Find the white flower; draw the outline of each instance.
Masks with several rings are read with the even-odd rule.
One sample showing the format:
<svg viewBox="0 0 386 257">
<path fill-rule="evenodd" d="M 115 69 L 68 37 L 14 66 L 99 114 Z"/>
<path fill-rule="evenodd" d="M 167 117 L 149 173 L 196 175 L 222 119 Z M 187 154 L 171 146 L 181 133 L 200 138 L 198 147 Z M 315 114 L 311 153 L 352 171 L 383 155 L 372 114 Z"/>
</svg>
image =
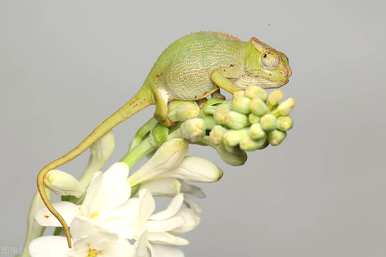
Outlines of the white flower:
<svg viewBox="0 0 386 257">
<path fill-rule="evenodd" d="M 68 224 L 70 224 L 75 220 L 87 220 L 97 225 L 105 228 L 109 228 L 112 221 L 108 219 L 104 213 L 113 209 L 119 207 L 128 202 L 130 195 L 130 187 L 128 186 L 127 179 L 129 171 L 127 165 L 123 163 L 114 163 L 105 173 L 99 172 L 97 173 L 92 180 L 88 188 L 84 201 L 80 206 L 69 202 L 62 202 L 54 203 L 54 207 L 60 212 Z M 42 208 L 37 214 L 35 218 L 38 223 L 43 226 L 60 226 L 59 222 L 51 214 L 46 208 Z M 111 231 L 110 232 L 115 233 L 115 231 Z"/>
<path fill-rule="evenodd" d="M 136 248 L 126 240 L 118 237 L 117 235 L 106 232 L 95 226 L 92 229 L 87 231 L 88 232 L 87 236 L 75 241 L 72 248 L 68 248 L 66 238 L 62 236 L 46 236 L 40 237 L 32 241 L 29 246 L 29 252 L 32 257 L 53 257 L 51 256 L 60 257 L 135 257 Z"/>
<path fill-rule="evenodd" d="M 189 212 L 186 203 L 184 206 L 184 199 L 183 194 L 177 194 L 171 201 L 169 205 L 165 210 L 155 213 L 155 202 L 151 193 L 145 189 L 140 190 L 137 197 L 130 197 L 130 189 L 127 178 L 128 174 L 128 168 L 126 164 L 122 163 L 115 163 L 104 173 L 98 173 L 92 180 L 86 194 L 84 201 L 80 206 L 69 202 L 64 202 L 54 203 L 54 207 L 60 212 L 66 221 L 71 227 L 72 234 L 74 241 L 74 249 L 78 249 L 79 242 L 86 238 L 97 239 L 94 236 L 95 229 L 98 228 L 97 235 L 101 235 L 100 230 L 110 234 L 116 235 L 119 240 L 123 238 L 134 240 L 139 249 L 147 249 L 157 257 L 159 256 L 154 254 L 158 251 L 161 257 L 163 252 L 175 252 L 175 256 L 181 256 L 181 253 L 176 249 L 170 249 L 163 247 L 158 247 L 158 244 L 174 246 L 187 245 L 189 241 L 175 235 L 189 231 L 199 223 L 198 212 Z M 42 208 L 37 214 L 35 218 L 40 225 L 45 226 L 61 226 L 46 208 Z M 139 247 L 139 242 L 143 242 L 143 247 Z M 73 255 L 77 257 L 82 255 Z"/>
</svg>

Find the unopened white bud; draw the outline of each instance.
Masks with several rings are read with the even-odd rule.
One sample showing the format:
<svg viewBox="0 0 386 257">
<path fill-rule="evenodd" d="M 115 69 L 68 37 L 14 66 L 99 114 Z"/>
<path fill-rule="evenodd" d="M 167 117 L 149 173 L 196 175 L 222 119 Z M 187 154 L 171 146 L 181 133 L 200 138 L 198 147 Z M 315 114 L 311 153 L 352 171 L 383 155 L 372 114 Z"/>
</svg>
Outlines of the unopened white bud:
<svg viewBox="0 0 386 257">
<path fill-rule="evenodd" d="M 65 172 L 57 170 L 51 170 L 47 175 L 45 181 L 46 186 L 52 190 L 53 191 L 62 195 L 71 195 L 76 197 L 80 197 L 82 195 L 83 191 L 81 186 L 79 182 L 76 178 L 69 174 Z"/>
</svg>

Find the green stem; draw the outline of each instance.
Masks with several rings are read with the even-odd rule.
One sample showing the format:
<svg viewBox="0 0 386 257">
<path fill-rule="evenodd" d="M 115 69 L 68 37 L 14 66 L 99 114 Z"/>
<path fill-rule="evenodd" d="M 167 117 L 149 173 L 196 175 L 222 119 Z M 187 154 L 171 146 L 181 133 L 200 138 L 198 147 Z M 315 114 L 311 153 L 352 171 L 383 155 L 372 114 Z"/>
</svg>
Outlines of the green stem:
<svg viewBox="0 0 386 257">
<path fill-rule="evenodd" d="M 148 136 L 151 131 L 152 130 L 158 125 L 158 121 L 154 118 L 153 118 L 148 121 L 139 129 L 137 131 L 135 135 L 132 143 L 129 149 L 131 150 L 135 148 L 146 136 Z"/>
<path fill-rule="evenodd" d="M 129 150 L 126 154 L 120 161 L 125 163 L 131 168 L 140 160 L 152 152 L 157 149 L 158 145 L 153 141 L 151 136 L 148 136 L 140 143 L 131 150 Z"/>
<path fill-rule="evenodd" d="M 157 149 L 159 146 L 167 140 L 169 133 L 169 129 L 164 126 L 159 124 L 153 127 L 154 124 L 149 124 L 154 128 L 148 134 L 142 141 L 138 142 L 134 148 L 130 148 L 126 155 L 120 161 L 127 164 L 131 168 L 140 160 Z"/>
</svg>

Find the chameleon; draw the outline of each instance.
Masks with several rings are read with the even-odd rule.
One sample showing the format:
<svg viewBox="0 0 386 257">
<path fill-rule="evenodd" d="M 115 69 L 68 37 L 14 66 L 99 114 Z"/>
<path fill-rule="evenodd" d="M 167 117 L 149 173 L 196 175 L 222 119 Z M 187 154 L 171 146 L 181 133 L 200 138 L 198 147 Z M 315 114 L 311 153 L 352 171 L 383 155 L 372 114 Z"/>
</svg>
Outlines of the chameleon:
<svg viewBox="0 0 386 257">
<path fill-rule="evenodd" d="M 198 101 L 217 93 L 222 89 L 231 94 L 243 89 L 247 86 L 252 84 L 267 88 L 276 88 L 287 84 L 292 73 L 287 56 L 283 53 L 254 37 L 244 42 L 234 35 L 218 32 L 197 32 L 186 35 L 175 41 L 164 50 L 158 58 L 151 69 L 142 86 L 133 97 L 103 121 L 86 137 L 74 148 L 64 155 L 44 166 L 37 175 L 37 188 L 42 200 L 47 208 L 61 223 L 69 248 L 71 248 L 71 236 L 69 228 L 64 219 L 51 203 L 45 190 L 45 181 L 48 173 L 74 159 L 89 148 L 95 142 L 119 124 L 150 105 L 155 105 L 155 111 L 154 116 L 158 121 L 167 126 L 171 126 L 172 122 L 168 118 L 168 103 L 173 100 L 189 100 Z"/>
</svg>

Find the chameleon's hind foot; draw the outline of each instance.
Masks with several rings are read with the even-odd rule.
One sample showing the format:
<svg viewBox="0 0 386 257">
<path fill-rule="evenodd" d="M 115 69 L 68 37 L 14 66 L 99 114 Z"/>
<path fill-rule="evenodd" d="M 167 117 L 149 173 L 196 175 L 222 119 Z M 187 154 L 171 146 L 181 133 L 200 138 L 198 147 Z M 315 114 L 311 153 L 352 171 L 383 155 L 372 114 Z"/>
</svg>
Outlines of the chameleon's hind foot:
<svg viewBox="0 0 386 257">
<path fill-rule="evenodd" d="M 154 116 L 156 120 L 157 120 L 163 125 L 167 127 L 171 127 L 172 126 L 176 124 L 168 118 L 168 111 L 169 113 L 168 106 L 169 100 L 167 95 L 166 95 L 159 89 L 154 89 L 153 92 L 156 99 L 156 108 Z"/>
</svg>

